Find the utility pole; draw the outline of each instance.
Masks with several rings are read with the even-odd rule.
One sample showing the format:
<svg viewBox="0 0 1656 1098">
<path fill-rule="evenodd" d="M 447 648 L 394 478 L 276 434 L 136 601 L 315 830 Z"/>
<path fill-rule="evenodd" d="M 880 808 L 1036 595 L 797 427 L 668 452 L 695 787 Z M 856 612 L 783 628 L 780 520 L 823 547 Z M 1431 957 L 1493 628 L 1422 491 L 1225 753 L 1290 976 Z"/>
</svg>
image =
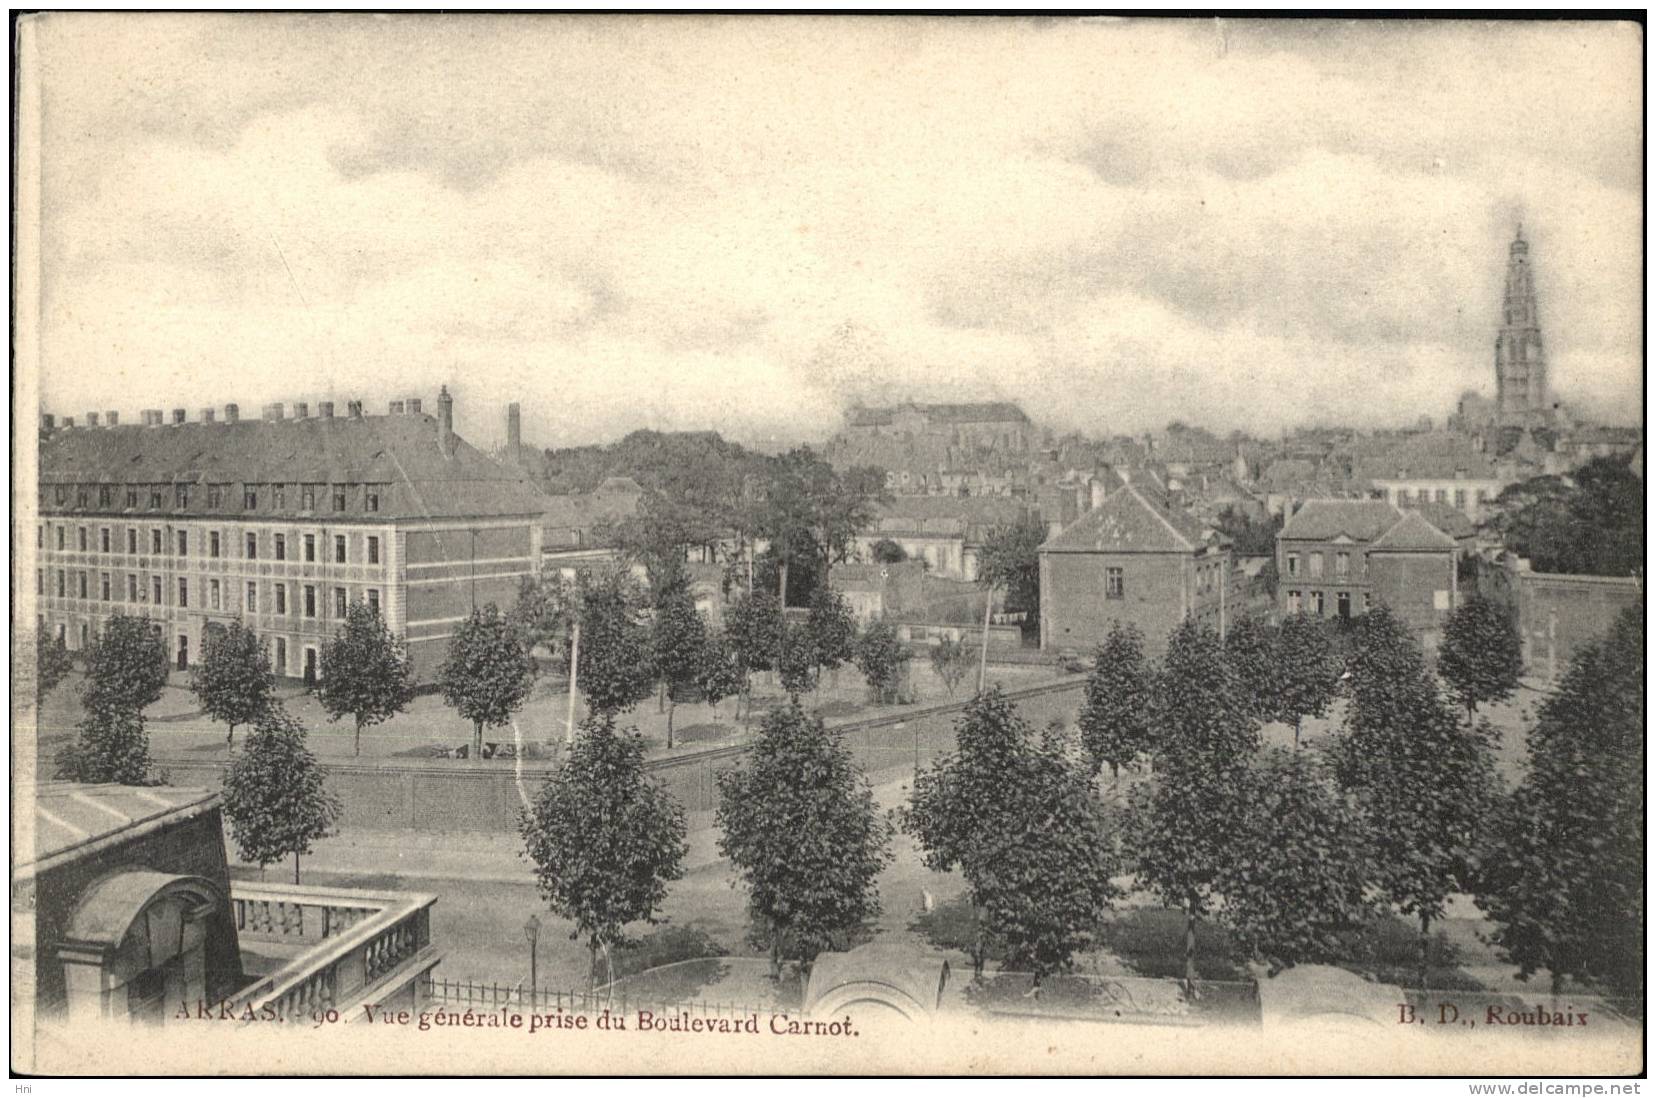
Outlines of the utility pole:
<svg viewBox="0 0 1656 1098">
<path fill-rule="evenodd" d="M 567 708 L 566 746 L 573 746 L 575 738 L 575 712 L 580 631 L 580 622 L 578 617 L 572 627 L 569 669 L 569 684 Z"/>
<path fill-rule="evenodd" d="M 989 639 L 990 618 L 992 607 L 993 585 L 986 585 L 985 610 L 980 655 L 980 664 L 977 687 L 977 691 L 980 695 L 986 687 L 986 670 Z"/>
</svg>

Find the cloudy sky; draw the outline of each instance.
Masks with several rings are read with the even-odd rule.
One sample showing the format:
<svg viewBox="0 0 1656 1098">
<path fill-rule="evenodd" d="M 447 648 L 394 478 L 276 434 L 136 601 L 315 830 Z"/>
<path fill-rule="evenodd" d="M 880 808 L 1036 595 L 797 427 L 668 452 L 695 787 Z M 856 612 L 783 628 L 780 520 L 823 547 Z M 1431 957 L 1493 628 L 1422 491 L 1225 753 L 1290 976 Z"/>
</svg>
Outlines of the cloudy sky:
<svg viewBox="0 0 1656 1098">
<path fill-rule="evenodd" d="M 1599 412 L 1637 418 L 1642 391 L 1641 38 L 1629 24 L 1398 24 L 877 19 L 51 15 L 33 25 L 41 94 L 41 400 L 59 414 L 264 401 L 432 396 L 446 381 L 464 434 L 487 445 L 503 434 L 504 402 L 522 400 L 528 440 L 557 446 L 605 439 L 637 427 L 711 428 L 754 443 L 824 438 L 849 400 L 1009 398 L 1060 429 L 1131 431 L 1184 421 L 1264 432 L 1312 421 L 1381 425 L 1446 414 L 1464 388 L 1494 389 L 1492 359 L 1507 246 L 1519 217 L 1532 241 L 1554 387 Z"/>
</svg>

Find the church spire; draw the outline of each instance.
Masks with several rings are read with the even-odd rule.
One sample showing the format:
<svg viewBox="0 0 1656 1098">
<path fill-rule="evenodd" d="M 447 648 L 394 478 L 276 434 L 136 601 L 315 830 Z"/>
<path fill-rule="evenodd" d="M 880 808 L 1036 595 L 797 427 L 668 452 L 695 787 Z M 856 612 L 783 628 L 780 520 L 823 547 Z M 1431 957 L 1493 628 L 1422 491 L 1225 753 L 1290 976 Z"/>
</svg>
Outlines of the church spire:
<svg viewBox="0 0 1656 1098">
<path fill-rule="evenodd" d="M 1545 413 L 1548 407 L 1546 370 L 1528 243 L 1520 221 L 1510 248 L 1504 295 L 1502 324 L 1496 343 L 1497 405 L 1501 422 L 1508 424 L 1531 424 Z"/>
</svg>

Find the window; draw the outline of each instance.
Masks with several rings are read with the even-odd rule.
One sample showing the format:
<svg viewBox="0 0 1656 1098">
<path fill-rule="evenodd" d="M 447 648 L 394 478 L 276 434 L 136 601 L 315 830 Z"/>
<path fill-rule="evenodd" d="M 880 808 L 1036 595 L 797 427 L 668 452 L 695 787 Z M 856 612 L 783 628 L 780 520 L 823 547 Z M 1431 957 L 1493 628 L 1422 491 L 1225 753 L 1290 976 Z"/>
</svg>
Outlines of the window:
<svg viewBox="0 0 1656 1098">
<path fill-rule="evenodd" d="M 311 585 L 305 585 L 303 590 L 304 594 L 304 617 L 313 619 L 316 615 L 315 596 L 315 587 Z"/>
<path fill-rule="evenodd" d="M 65 571 L 60 569 L 57 573 L 57 580 L 56 587 L 57 595 L 60 599 L 66 596 L 66 575 Z"/>
<path fill-rule="evenodd" d="M 275 604 L 275 612 L 280 615 L 285 615 L 287 610 L 286 585 L 279 583 L 274 586 Z"/>
<path fill-rule="evenodd" d="M 69 488 L 65 485 L 59 485 L 55 487 L 54 497 L 56 505 L 63 506 L 67 504 L 69 497 Z"/>
<path fill-rule="evenodd" d="M 221 607 L 221 582 L 216 579 L 211 579 L 208 584 L 208 608 L 214 610 L 219 610 Z"/>
<path fill-rule="evenodd" d="M 188 555 L 187 548 L 187 531 L 180 529 L 177 533 L 177 556 L 184 557 Z"/>
<path fill-rule="evenodd" d="M 271 486 L 272 505 L 274 510 L 281 511 L 285 509 L 285 485 L 280 484 L 276 484 Z"/>
<path fill-rule="evenodd" d="M 1351 596 L 1349 591 L 1339 591 L 1336 596 L 1337 602 L 1337 614 L 1340 619 L 1345 620 L 1350 618 L 1351 614 Z"/>
<path fill-rule="evenodd" d="M 245 535 L 245 547 L 246 559 L 251 560 L 256 560 L 258 555 L 258 541 L 256 533 L 250 532 Z"/>
<path fill-rule="evenodd" d="M 1363 601 L 1363 606 L 1365 613 L 1373 608 L 1373 597 L 1371 592 L 1364 592 Z"/>
<path fill-rule="evenodd" d="M 84 509 L 88 507 L 90 495 L 88 487 L 84 485 L 77 485 L 76 490 L 76 504 L 77 508 Z"/>
<path fill-rule="evenodd" d="M 310 511 L 314 510 L 315 502 L 315 486 L 311 484 L 306 484 L 301 486 L 301 510 L 306 511 Z"/>
<path fill-rule="evenodd" d="M 37 594 L 42 596 L 46 594 L 45 572 L 42 570 L 37 569 Z"/>
<path fill-rule="evenodd" d="M 151 530 L 152 553 L 158 555 L 162 553 L 163 549 L 163 538 L 162 531 L 158 528 Z"/>
<path fill-rule="evenodd" d="M 139 587 L 138 576 L 135 574 L 128 574 L 127 579 L 127 601 L 135 603 L 139 601 Z"/>
<path fill-rule="evenodd" d="M 334 591 L 334 600 L 335 616 L 338 618 L 344 618 L 347 613 L 347 596 L 346 589 L 342 587 L 337 587 Z"/>
<path fill-rule="evenodd" d="M 1473 501 L 1475 505 L 1481 505 L 1486 497 L 1485 489 L 1473 489 Z"/>
<path fill-rule="evenodd" d="M 285 535 L 278 533 L 273 535 L 273 545 L 274 559 L 278 561 L 282 561 L 286 559 L 285 552 Z"/>
<path fill-rule="evenodd" d="M 185 577 L 178 580 L 178 605 L 181 607 L 188 607 L 188 581 Z"/>
<path fill-rule="evenodd" d="M 1123 569 L 1118 567 L 1108 567 L 1106 571 L 1106 598 L 1119 599 L 1124 597 L 1124 582 Z"/>
<path fill-rule="evenodd" d="M 163 600 L 162 579 L 158 576 L 152 578 L 152 585 L 153 601 L 156 605 L 160 605 Z"/>
<path fill-rule="evenodd" d="M 151 510 L 159 510 L 163 505 L 163 487 L 158 485 L 151 487 L 150 493 L 149 506 Z"/>
<path fill-rule="evenodd" d="M 109 573 L 101 573 L 100 578 L 100 601 L 108 602 L 111 598 L 111 585 Z"/>
<path fill-rule="evenodd" d="M 111 545 L 110 532 L 109 528 L 105 527 L 100 529 L 100 552 L 107 554 L 111 551 Z"/>
<path fill-rule="evenodd" d="M 1350 554 L 1344 551 L 1336 552 L 1335 559 L 1335 573 L 1336 577 L 1344 578 L 1348 576 L 1350 572 Z"/>
<path fill-rule="evenodd" d="M 189 486 L 185 484 L 177 484 L 175 487 L 175 507 L 179 509 L 186 509 L 189 505 Z"/>
<path fill-rule="evenodd" d="M 207 507 L 211 510 L 216 510 L 222 507 L 223 501 L 223 485 L 217 484 L 209 484 L 207 490 Z"/>
<path fill-rule="evenodd" d="M 1313 613 L 1319 617 L 1324 615 L 1324 593 L 1320 591 L 1314 591 L 1311 595 L 1311 600 Z"/>
<path fill-rule="evenodd" d="M 370 588 L 367 592 L 367 603 L 371 611 L 377 616 L 380 611 L 380 605 L 379 590 Z"/>
<path fill-rule="evenodd" d="M 1309 577 L 1314 578 L 1320 578 L 1323 574 L 1323 555 L 1320 551 L 1308 554 Z"/>
<path fill-rule="evenodd" d="M 87 552 L 88 546 L 87 531 L 85 527 L 77 527 L 77 538 L 78 550 L 81 552 Z"/>
<path fill-rule="evenodd" d="M 254 484 L 244 485 L 244 501 L 243 505 L 245 510 L 255 510 L 258 506 L 258 486 Z"/>
<path fill-rule="evenodd" d="M 347 559 L 346 548 L 346 538 L 342 535 L 336 535 L 334 539 L 335 555 L 335 563 L 346 563 Z"/>
<path fill-rule="evenodd" d="M 377 564 L 380 562 L 379 551 L 379 538 L 376 536 L 367 536 L 367 555 L 369 564 Z"/>
<path fill-rule="evenodd" d="M 1434 494 L 1435 501 L 1439 503 L 1446 503 L 1448 498 L 1448 494 L 1446 489 L 1437 489 Z"/>
<path fill-rule="evenodd" d="M 379 509 L 379 490 L 378 486 L 370 486 L 366 489 L 364 499 L 365 511 L 370 512 L 377 512 Z"/>
<path fill-rule="evenodd" d="M 346 501 L 347 495 L 345 486 L 337 485 L 333 487 L 332 498 L 334 512 L 342 512 L 346 510 Z"/>
<path fill-rule="evenodd" d="M 304 559 L 307 563 L 315 561 L 315 536 L 307 533 L 304 537 Z"/>
<path fill-rule="evenodd" d="M 1293 614 L 1297 614 L 1301 612 L 1302 608 L 1302 595 L 1300 591 L 1296 590 L 1289 590 L 1287 593 L 1287 603 L 1288 613 Z"/>
<path fill-rule="evenodd" d="M 257 583 L 249 581 L 246 585 L 246 611 L 250 614 L 257 612 Z"/>
<path fill-rule="evenodd" d="M 37 548 L 44 548 L 45 540 L 44 533 L 45 527 L 42 525 L 37 527 Z"/>
<path fill-rule="evenodd" d="M 136 528 L 129 527 L 127 530 L 127 551 L 128 555 L 137 555 L 138 551 L 138 532 Z"/>
<path fill-rule="evenodd" d="M 136 486 L 130 486 L 126 489 L 125 500 L 125 507 L 130 510 L 138 507 L 138 490 Z"/>
<path fill-rule="evenodd" d="M 65 527 L 60 525 L 56 527 L 56 547 L 59 551 L 65 549 Z"/>
<path fill-rule="evenodd" d="M 1454 489 L 1454 506 L 1458 509 L 1464 510 L 1467 502 L 1467 491 L 1464 489 Z"/>
<path fill-rule="evenodd" d="M 110 485 L 100 485 L 98 490 L 99 508 L 106 509 L 112 506 L 114 495 L 114 488 Z"/>
<path fill-rule="evenodd" d="M 212 558 L 220 558 L 221 542 L 220 532 L 215 530 L 210 532 L 209 537 L 209 556 Z"/>
</svg>

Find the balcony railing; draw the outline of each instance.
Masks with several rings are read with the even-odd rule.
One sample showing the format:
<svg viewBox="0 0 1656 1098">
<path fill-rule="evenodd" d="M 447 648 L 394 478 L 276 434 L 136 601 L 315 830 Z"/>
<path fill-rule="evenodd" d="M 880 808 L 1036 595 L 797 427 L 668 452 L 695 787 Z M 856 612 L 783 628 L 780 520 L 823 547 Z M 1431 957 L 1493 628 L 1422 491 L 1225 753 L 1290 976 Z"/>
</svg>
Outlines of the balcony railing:
<svg viewBox="0 0 1656 1098">
<path fill-rule="evenodd" d="M 239 939 L 248 945 L 270 943 L 299 947 L 301 952 L 230 999 L 239 1015 L 251 1008 L 253 1015 L 274 1015 L 289 1021 L 309 1020 L 314 1012 L 333 1009 L 342 1021 L 355 1021 L 360 1003 L 391 1000 L 413 987 L 408 1006 L 419 1007 L 429 998 L 429 973 L 442 957 L 430 939 L 430 909 L 437 897 L 424 894 L 239 882 L 233 885 L 231 898 Z"/>
</svg>

